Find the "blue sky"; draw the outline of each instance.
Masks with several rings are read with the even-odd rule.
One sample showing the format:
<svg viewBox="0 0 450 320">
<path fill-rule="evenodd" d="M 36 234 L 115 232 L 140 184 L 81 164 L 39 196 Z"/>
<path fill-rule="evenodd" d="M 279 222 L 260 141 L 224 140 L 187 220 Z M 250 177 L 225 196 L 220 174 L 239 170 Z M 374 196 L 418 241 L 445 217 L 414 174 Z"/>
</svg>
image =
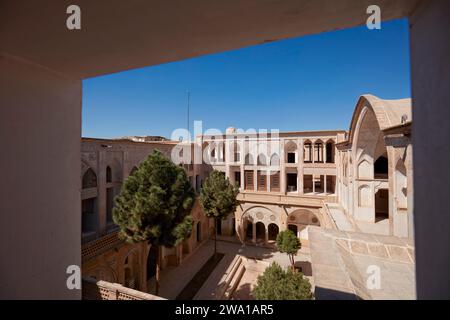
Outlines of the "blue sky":
<svg viewBox="0 0 450 320">
<path fill-rule="evenodd" d="M 366 26 L 281 41 L 150 67 L 144 68 L 83 80 L 83 117 L 82 134 L 86 137 L 113 138 L 128 135 L 161 135 L 170 137 L 174 129 L 186 127 L 187 90 L 191 91 L 191 131 L 193 126 L 192 120 L 203 120 L 203 129 L 212 128 L 223 130 L 230 126 L 245 129 L 278 129 L 282 131 L 336 129 L 348 129 L 349 124 L 356 101 L 361 94 L 370 93 L 385 99 L 410 98 L 410 82 L 408 32 L 408 20 L 396 20 L 382 23 L 382 30 L 368 30 Z"/>
</svg>

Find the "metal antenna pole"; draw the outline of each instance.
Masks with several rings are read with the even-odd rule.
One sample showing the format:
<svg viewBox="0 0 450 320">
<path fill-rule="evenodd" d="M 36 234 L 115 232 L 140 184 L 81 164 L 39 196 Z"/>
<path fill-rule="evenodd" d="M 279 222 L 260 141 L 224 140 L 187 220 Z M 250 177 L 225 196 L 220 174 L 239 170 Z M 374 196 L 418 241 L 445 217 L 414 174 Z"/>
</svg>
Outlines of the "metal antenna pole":
<svg viewBox="0 0 450 320">
<path fill-rule="evenodd" d="M 187 129 L 190 134 L 189 128 L 190 128 L 190 99 L 190 91 L 187 91 Z"/>
</svg>

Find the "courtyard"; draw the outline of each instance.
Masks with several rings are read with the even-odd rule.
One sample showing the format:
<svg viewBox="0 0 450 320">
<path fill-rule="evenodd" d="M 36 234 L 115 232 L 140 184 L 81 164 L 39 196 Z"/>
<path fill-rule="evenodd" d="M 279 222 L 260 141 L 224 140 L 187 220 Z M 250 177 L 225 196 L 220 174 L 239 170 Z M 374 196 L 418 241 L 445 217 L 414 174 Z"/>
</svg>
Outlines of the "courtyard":
<svg viewBox="0 0 450 320">
<path fill-rule="evenodd" d="M 221 293 L 227 290 L 228 299 L 244 300 L 252 299 L 251 292 L 257 280 L 258 275 L 264 271 L 265 267 L 274 262 L 278 262 L 283 268 L 287 268 L 291 265 L 286 254 L 279 253 L 276 249 L 252 245 L 243 245 L 235 241 L 224 241 L 218 240 L 217 247 L 218 252 L 224 254 L 224 256 L 217 265 L 195 295 L 193 300 L 210 300 L 223 299 L 224 297 Z M 159 295 L 164 298 L 171 299 L 176 299 L 180 293 L 214 253 L 214 241 L 208 240 L 198 248 L 177 267 L 168 267 L 161 271 L 160 291 Z M 298 253 L 296 257 L 296 266 L 301 267 L 305 275 L 313 286 L 310 262 L 309 248 L 302 248 Z M 235 272 L 236 279 L 229 279 L 233 270 L 233 266 L 240 257 L 245 258 L 245 269 L 239 277 Z M 148 292 L 153 294 L 155 285 L 153 277 L 148 283 Z M 223 288 L 228 279 L 235 287 L 229 293 L 229 288 Z"/>
</svg>

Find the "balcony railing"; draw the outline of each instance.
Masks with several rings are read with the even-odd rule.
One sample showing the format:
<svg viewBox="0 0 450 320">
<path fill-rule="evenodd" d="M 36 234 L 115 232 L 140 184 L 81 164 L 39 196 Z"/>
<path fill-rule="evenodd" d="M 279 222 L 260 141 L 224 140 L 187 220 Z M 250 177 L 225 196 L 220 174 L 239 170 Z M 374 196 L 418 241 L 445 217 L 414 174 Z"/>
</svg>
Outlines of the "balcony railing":
<svg viewBox="0 0 450 320">
<path fill-rule="evenodd" d="M 100 282 L 92 278 L 83 278 L 82 287 L 82 298 L 85 300 L 166 300 L 163 298 L 150 294 L 125 287 L 117 283 L 112 283 L 100 280 Z"/>
<path fill-rule="evenodd" d="M 118 245 L 122 242 L 118 237 L 118 230 L 113 232 L 99 238 L 82 245 L 82 261 L 85 261 L 97 256 Z"/>
<path fill-rule="evenodd" d="M 239 201 L 252 202 L 266 203 L 292 205 L 300 205 L 321 208 L 323 203 L 324 196 L 312 196 L 292 195 L 272 194 L 268 192 L 259 192 L 245 191 L 239 193 L 237 198 Z"/>
</svg>

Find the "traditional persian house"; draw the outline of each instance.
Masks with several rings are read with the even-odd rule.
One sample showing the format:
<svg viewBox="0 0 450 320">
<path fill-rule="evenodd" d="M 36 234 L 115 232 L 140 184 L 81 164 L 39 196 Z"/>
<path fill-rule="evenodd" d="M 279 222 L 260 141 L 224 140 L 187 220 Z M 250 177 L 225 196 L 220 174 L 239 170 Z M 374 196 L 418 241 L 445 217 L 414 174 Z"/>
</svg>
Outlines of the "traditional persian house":
<svg viewBox="0 0 450 320">
<path fill-rule="evenodd" d="M 83 277 L 121 284 L 126 287 L 143 291 L 147 291 L 147 282 L 154 276 L 156 259 L 155 252 L 148 243 L 128 244 L 118 239 L 118 228 L 114 224 L 112 218 L 112 211 L 114 204 L 114 198 L 120 191 L 122 183 L 153 150 L 157 149 L 170 158 L 172 149 L 177 143 L 172 141 L 156 141 L 138 142 L 128 139 L 101 139 L 83 138 L 81 143 L 82 153 L 81 165 L 82 171 L 81 209 L 82 213 L 82 271 Z M 177 266 L 201 244 L 206 239 L 209 232 L 209 223 L 200 210 L 198 202 L 196 202 L 193 209 L 194 228 L 190 238 L 176 248 L 162 248 L 160 252 L 163 269 L 169 266 Z M 197 172 L 197 166 L 186 165 L 185 169 L 190 180 Z"/>
<path fill-rule="evenodd" d="M 348 216 L 354 221 L 361 231 L 409 238 L 413 238 L 413 221 L 412 216 L 413 184 L 411 125 L 411 99 L 391 100 L 383 100 L 371 95 L 364 95 L 358 100 L 351 122 L 347 139 L 337 144 L 337 154 L 339 158 L 337 191 L 338 195 L 338 201 Z"/>
<path fill-rule="evenodd" d="M 280 132 L 241 132 L 231 127 L 223 134 L 199 136 L 181 152 L 179 142 L 129 139 L 108 140 L 83 138 L 82 143 L 82 267 L 84 276 L 118 284 L 145 292 L 155 272 L 156 252 L 147 244 L 125 244 L 117 239 L 117 230 L 112 221 L 113 198 L 119 193 L 122 183 L 148 154 L 157 149 L 173 159 L 173 154 L 191 151 L 191 155 L 181 157 L 190 182 L 196 191 L 200 191 L 204 180 L 211 170 L 219 170 L 234 184 L 239 186 L 239 205 L 235 213 L 217 223 L 218 237 L 251 245 L 272 246 L 279 231 L 289 229 L 299 236 L 303 247 L 310 247 L 313 269 L 320 275 L 322 251 L 336 245 L 335 254 L 353 260 L 355 253 L 366 255 L 365 261 L 375 258 L 391 259 L 393 263 L 413 264 L 412 200 L 413 196 L 412 180 L 411 99 L 383 100 L 371 95 L 363 95 L 357 102 L 348 132 L 343 130 Z M 162 268 L 179 265 L 211 236 L 214 227 L 213 222 L 205 218 L 198 200 L 193 209 L 194 225 L 191 237 L 177 247 L 161 249 Z M 361 237 L 369 243 L 354 243 L 355 234 L 377 235 L 385 238 Z M 362 271 L 349 269 L 341 273 L 355 276 Z M 355 288 L 336 288 L 336 290 L 354 292 Z M 360 292 L 359 297 L 371 297 L 365 292 Z M 327 235 L 328 229 L 336 232 Z M 392 296 L 403 293 L 392 292 Z M 330 236 L 339 238 L 331 241 Z M 321 279 L 315 278 L 319 285 Z"/>
</svg>

